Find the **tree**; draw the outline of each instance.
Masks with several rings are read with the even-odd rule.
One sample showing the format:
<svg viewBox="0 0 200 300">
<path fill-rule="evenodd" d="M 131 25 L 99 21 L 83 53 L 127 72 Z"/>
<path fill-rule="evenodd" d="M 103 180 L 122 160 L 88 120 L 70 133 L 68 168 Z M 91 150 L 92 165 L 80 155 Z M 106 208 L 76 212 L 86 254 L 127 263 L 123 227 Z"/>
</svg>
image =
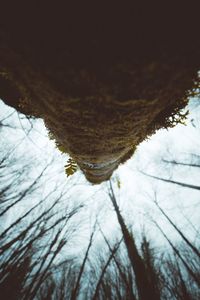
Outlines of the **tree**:
<svg viewBox="0 0 200 300">
<path fill-rule="evenodd" d="M 135 244 L 134 237 L 131 235 L 126 226 L 123 218 L 121 214 L 118 206 L 116 200 L 113 190 L 111 182 L 110 183 L 110 191 L 109 195 L 116 213 L 121 229 L 129 257 L 135 276 L 136 283 L 139 296 L 139 300 L 146 300 L 150 298 L 153 299 L 160 299 L 159 292 L 160 291 L 156 289 L 156 277 L 154 273 L 152 267 L 151 270 L 152 273 L 150 273 L 150 270 L 146 270 L 145 262 L 143 260 L 139 253 Z"/>
<path fill-rule="evenodd" d="M 192 240 L 156 200 L 155 202 L 161 214 L 178 234 L 181 239 L 178 243 L 171 239 L 162 226 L 153 220 L 154 224 L 167 240 L 170 246 L 162 251 L 159 247 L 155 247 L 147 235 L 142 234 L 140 238 L 136 238 L 127 225 L 129 220 L 124 218 L 119 206 L 111 183 L 109 191 L 109 201 L 111 201 L 120 226 L 117 233 L 108 239 L 102 228 L 104 220 L 95 219 L 90 234 L 84 235 L 86 247 L 82 247 L 81 218 L 87 219 L 86 209 L 80 214 L 84 206 L 79 202 L 72 198 L 73 192 L 66 198 L 69 193 L 71 185 L 70 181 L 63 187 L 61 183 L 54 187 L 50 185 L 47 193 L 43 197 L 40 188 L 48 179 L 46 172 L 52 177 L 52 164 L 41 166 L 39 171 L 32 174 L 34 168 L 33 160 L 26 160 L 23 152 L 16 156 L 16 145 L 10 148 L 8 142 L 0 149 L 0 211 L 2 221 L 0 231 L 0 293 L 6 299 L 35 300 L 54 299 L 63 300 L 67 299 L 128 300 L 148 299 L 149 295 L 156 299 L 198 300 L 200 296 L 199 291 L 199 241 Z M 199 237 L 199 231 L 194 228 L 196 236 Z M 119 179 L 116 182 L 119 189 L 121 185 Z M 14 130 L 9 125 L 6 130 Z M 83 248 L 77 252 L 76 246 Z M 20 206 L 24 206 L 23 211 L 19 210 Z M 89 217 L 91 225 L 91 214 Z"/>
<path fill-rule="evenodd" d="M 34 168 L 33 161 L 27 160 L 25 155 L 26 147 L 23 154 L 17 155 L 16 150 L 16 144 L 14 148 L 7 143 L 6 147 L 2 148 L 0 154 L 0 215 L 1 221 L 0 240 L 0 293 L 3 298 L 8 299 L 31 299 L 39 297 L 40 293 L 45 294 L 48 300 L 52 290 L 54 280 L 51 269 L 59 261 L 67 260 L 64 256 L 58 259 L 62 251 L 66 251 L 68 243 L 72 241 L 75 235 L 78 222 L 73 223 L 77 215 L 84 205 L 80 204 L 70 203 L 70 200 L 66 201 L 66 196 L 69 191 L 69 187 L 62 189 L 58 184 L 57 189 L 49 186 L 49 190 L 43 197 L 41 191 L 41 184 L 44 185 L 44 175 L 47 179 L 45 172 L 52 168 L 52 161 L 43 167 L 40 172 L 32 174 Z M 64 198 L 66 202 L 65 205 L 61 204 Z M 68 257 L 68 265 L 72 260 Z M 8 127 L 8 130 L 12 130 L 12 127 Z M 21 211 L 20 206 L 25 208 Z"/>
<path fill-rule="evenodd" d="M 136 146 L 159 128 L 174 126 L 178 122 L 182 122 L 185 116 L 179 111 L 187 104 L 188 96 L 194 93 L 199 80 L 197 74 L 200 64 L 199 53 L 200 43 L 196 37 L 198 33 L 198 9 L 193 1 L 186 5 L 182 3 L 173 3 L 173 8 L 168 4 L 139 3 L 133 2 L 96 5 L 70 4 L 66 7 L 48 5 L 41 3 L 38 7 L 33 0 L 32 3 L 15 4 L 10 10 L 9 4 L 2 12 L 0 32 L 1 41 L 0 56 L 0 96 L 7 104 L 28 115 L 43 118 L 47 127 L 61 148 L 75 160 L 90 182 L 99 183 L 110 178 L 113 172 L 118 166 L 132 155 Z M 186 21 L 191 15 L 191 21 Z"/>
</svg>

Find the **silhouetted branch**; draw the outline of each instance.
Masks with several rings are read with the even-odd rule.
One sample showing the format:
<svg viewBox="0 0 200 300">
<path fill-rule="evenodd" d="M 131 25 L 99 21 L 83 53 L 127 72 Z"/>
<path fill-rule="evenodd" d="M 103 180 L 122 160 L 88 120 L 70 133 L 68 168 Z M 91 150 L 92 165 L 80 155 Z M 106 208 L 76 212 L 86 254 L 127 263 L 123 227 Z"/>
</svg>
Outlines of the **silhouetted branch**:
<svg viewBox="0 0 200 300">
<path fill-rule="evenodd" d="M 156 176 L 151 175 L 144 172 L 140 171 L 143 175 L 159 180 L 165 182 L 174 184 L 184 187 L 197 190 L 200 190 L 200 186 L 193 185 L 185 183 L 172 180 L 168 179 L 161 178 Z"/>
</svg>

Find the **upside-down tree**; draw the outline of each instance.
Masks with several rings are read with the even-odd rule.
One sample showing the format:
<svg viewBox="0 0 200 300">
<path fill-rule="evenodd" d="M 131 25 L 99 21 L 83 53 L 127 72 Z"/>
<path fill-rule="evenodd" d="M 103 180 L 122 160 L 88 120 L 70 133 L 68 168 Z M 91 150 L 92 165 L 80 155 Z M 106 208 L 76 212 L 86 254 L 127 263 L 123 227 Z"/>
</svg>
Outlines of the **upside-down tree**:
<svg viewBox="0 0 200 300">
<path fill-rule="evenodd" d="M 68 4 L 54 4 L 44 1 L 18 1 L 9 6 L 9 0 L 6 8 L 1 7 L 0 28 L 0 96 L 7 104 L 28 115 L 42 118 L 61 151 L 69 153 L 90 182 L 99 183 L 110 178 L 113 171 L 133 154 L 136 146 L 159 128 L 173 126 L 178 122 L 182 122 L 184 115 L 180 111 L 187 103 L 189 96 L 194 93 L 198 83 L 198 72 L 200 64 L 199 52 L 200 48 L 197 0 L 186 3 L 179 1 L 160 3 L 141 1 L 115 1 L 92 3 L 87 2 Z"/>
</svg>

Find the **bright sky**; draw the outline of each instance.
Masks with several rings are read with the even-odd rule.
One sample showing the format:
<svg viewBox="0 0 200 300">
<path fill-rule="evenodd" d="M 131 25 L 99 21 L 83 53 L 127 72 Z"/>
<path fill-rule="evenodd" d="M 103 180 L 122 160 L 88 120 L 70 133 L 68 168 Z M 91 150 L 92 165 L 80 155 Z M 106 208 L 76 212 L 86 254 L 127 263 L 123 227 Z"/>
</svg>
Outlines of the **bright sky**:
<svg viewBox="0 0 200 300">
<path fill-rule="evenodd" d="M 197 230 L 200 226 L 199 217 L 200 206 L 199 197 L 199 191 L 181 187 L 153 179 L 143 175 L 140 171 L 153 175 L 165 178 L 198 185 L 200 176 L 200 168 L 183 167 L 177 166 L 173 167 L 162 162 L 163 159 L 182 161 L 190 163 L 192 158 L 191 153 L 200 155 L 200 107 L 198 99 L 192 99 L 187 108 L 190 112 L 185 126 L 179 125 L 172 129 L 159 131 L 147 141 L 143 142 L 138 148 L 134 156 L 114 173 L 113 178 L 113 182 L 116 194 L 121 211 L 126 220 L 128 226 L 130 226 L 136 235 L 144 229 L 149 235 L 155 243 L 163 243 L 163 239 L 153 225 L 150 219 L 153 218 L 159 223 L 168 235 L 175 239 L 177 238 L 171 227 L 158 210 L 153 202 L 156 196 L 158 201 L 172 219 L 191 239 L 195 239 L 193 225 Z M 64 172 L 64 166 L 68 158 L 67 155 L 61 154 L 55 147 L 54 142 L 49 140 L 45 127 L 41 119 L 33 122 L 34 126 L 31 130 L 31 123 L 21 117 L 11 108 L 0 101 L 0 121 L 11 114 L 11 116 L 3 121 L 3 123 L 18 128 L 9 128 L 0 129 L 0 135 L 1 147 L 5 147 L 8 144 L 17 145 L 17 156 L 24 152 L 26 148 L 26 159 L 34 159 L 34 163 L 33 176 L 39 172 L 44 164 L 54 159 L 49 173 L 41 188 L 41 195 L 45 195 L 49 189 L 57 182 L 62 186 L 69 186 L 75 184 L 68 196 L 74 201 L 78 201 L 86 203 L 87 207 L 85 214 L 89 221 L 96 216 L 102 221 L 105 232 L 110 236 L 119 228 L 111 204 L 107 195 L 107 182 L 97 186 L 93 186 L 86 181 L 83 175 L 80 171 L 75 174 L 71 177 L 67 178 Z M 13 218 L 13 212 L 6 216 L 5 224 L 9 224 Z M 117 188 L 117 181 L 116 177 L 120 179 L 121 187 Z M 85 226 L 83 229 L 83 236 L 88 234 Z M 26 209 L 22 206 L 20 210 Z M 188 220 L 191 224 L 188 227 Z"/>
</svg>

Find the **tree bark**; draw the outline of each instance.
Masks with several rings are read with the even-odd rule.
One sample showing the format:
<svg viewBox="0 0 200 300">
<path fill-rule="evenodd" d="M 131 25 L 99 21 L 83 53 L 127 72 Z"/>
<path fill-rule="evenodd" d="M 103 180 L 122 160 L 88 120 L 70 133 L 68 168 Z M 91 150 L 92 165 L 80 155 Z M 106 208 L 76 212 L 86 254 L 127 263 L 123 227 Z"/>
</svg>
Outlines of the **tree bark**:
<svg viewBox="0 0 200 300">
<path fill-rule="evenodd" d="M 173 3 L 173 7 L 160 5 L 137 4 L 133 1 L 110 4 L 103 5 L 71 4 L 66 7 L 47 5 L 43 3 L 36 5 L 34 0 L 27 3 L 14 5 L 2 11 L 0 23 L 0 96 L 7 104 L 28 115 L 42 118 L 58 145 L 76 161 L 88 180 L 94 183 L 99 183 L 110 178 L 116 168 L 133 154 L 136 146 L 159 128 L 172 126 L 178 122 L 176 116 L 187 103 L 189 89 L 193 91 L 198 81 L 197 73 L 200 65 L 199 51 L 200 43 L 198 39 L 198 9 L 191 3 L 187 6 L 179 6 Z M 193 16 L 191 22 L 185 22 L 189 15 Z"/>
</svg>

